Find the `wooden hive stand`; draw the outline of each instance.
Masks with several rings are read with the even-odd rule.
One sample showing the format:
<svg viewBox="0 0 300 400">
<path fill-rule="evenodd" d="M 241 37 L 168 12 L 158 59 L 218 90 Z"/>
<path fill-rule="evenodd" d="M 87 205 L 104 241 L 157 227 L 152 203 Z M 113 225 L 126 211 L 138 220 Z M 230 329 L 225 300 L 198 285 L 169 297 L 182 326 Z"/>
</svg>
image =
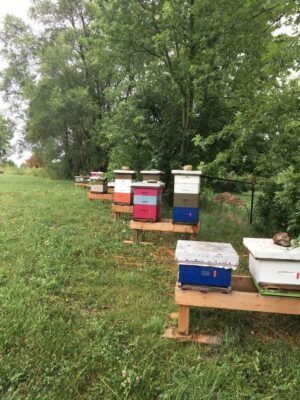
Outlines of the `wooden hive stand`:
<svg viewBox="0 0 300 400">
<path fill-rule="evenodd" d="M 271 296 L 265 296 L 258 293 L 251 277 L 247 276 L 242 276 L 232 275 L 232 290 L 230 293 L 212 292 L 203 292 L 196 290 L 182 290 L 176 283 L 175 292 L 175 303 L 179 306 L 178 321 L 178 328 L 168 328 L 162 337 L 184 340 L 196 341 L 200 343 L 217 344 L 222 344 L 222 339 L 220 335 L 215 336 L 198 334 L 189 335 L 189 323 L 190 307 L 203 307 L 236 310 L 289 314 L 300 315 L 300 299 L 298 298 Z M 175 317 L 173 313 L 172 317 Z"/>
<path fill-rule="evenodd" d="M 132 214 L 133 212 L 133 206 L 124 204 L 125 205 L 119 204 L 112 204 L 112 213 L 113 221 L 117 221 L 120 219 L 120 215 L 123 213 Z"/>
<path fill-rule="evenodd" d="M 145 231 L 155 231 L 177 233 L 183 233 L 191 235 L 191 239 L 196 239 L 198 233 L 200 229 L 200 222 L 196 225 L 174 224 L 172 219 L 162 219 L 157 222 L 149 222 L 130 220 L 130 226 L 133 231 L 133 235 L 134 241 L 140 242 L 141 241 Z"/>
<path fill-rule="evenodd" d="M 98 200 L 103 200 L 112 201 L 113 195 L 112 193 L 94 193 L 90 191 L 89 190 L 87 197 L 87 198 L 89 201 Z"/>
<path fill-rule="evenodd" d="M 77 187 L 83 188 L 85 189 L 89 187 L 89 184 L 88 183 L 76 182 L 75 181 L 74 186 Z"/>
</svg>

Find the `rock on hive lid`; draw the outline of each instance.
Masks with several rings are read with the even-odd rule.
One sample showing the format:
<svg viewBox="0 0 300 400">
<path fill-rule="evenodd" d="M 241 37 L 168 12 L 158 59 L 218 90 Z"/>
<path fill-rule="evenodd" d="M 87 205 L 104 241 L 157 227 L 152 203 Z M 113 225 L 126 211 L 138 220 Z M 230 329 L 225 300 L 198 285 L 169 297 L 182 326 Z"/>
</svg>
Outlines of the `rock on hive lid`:
<svg viewBox="0 0 300 400">
<path fill-rule="evenodd" d="M 228 269 L 237 269 L 239 262 L 239 256 L 231 245 L 227 243 L 207 242 L 184 240 L 178 240 L 176 248 L 175 257 L 179 264 L 184 264 L 204 266 L 221 267 Z"/>
<path fill-rule="evenodd" d="M 295 248 L 289 247 L 283 247 L 274 243 L 272 239 L 260 238 L 243 238 L 243 244 L 255 258 L 260 259 L 274 259 L 281 260 L 300 261 L 300 247 Z"/>
</svg>

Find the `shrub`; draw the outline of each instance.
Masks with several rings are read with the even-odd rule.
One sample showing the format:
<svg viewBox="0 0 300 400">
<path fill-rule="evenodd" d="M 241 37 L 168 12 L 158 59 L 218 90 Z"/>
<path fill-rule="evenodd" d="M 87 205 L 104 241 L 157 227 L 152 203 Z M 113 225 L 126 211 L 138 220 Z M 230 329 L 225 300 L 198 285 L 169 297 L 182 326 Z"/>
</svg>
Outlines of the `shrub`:
<svg viewBox="0 0 300 400">
<path fill-rule="evenodd" d="M 288 231 L 292 236 L 296 236 L 300 234 L 300 173 L 296 172 L 293 167 L 290 167 L 285 170 L 278 173 L 275 177 L 266 179 L 260 183 L 260 188 L 261 192 L 256 203 L 256 212 L 258 228 L 262 231 L 271 235 L 279 231 Z"/>
</svg>

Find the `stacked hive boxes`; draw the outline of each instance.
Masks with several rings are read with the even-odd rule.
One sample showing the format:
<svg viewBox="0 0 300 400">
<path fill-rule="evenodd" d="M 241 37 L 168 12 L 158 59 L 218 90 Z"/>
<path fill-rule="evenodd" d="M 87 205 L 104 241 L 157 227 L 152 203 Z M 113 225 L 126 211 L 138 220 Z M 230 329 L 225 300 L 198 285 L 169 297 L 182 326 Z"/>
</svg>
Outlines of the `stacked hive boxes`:
<svg viewBox="0 0 300 400">
<path fill-rule="evenodd" d="M 161 211 L 162 193 L 164 184 L 161 182 L 142 181 L 144 182 L 136 182 L 132 184 L 134 192 L 134 196 L 133 217 L 134 220 L 142 220 L 155 222 L 161 218 Z"/>
<path fill-rule="evenodd" d="M 204 242 L 179 240 L 177 243 L 175 257 L 179 266 L 179 274 L 178 278 L 179 284 L 182 289 L 186 288 L 190 288 L 190 285 L 210 286 L 228 288 L 231 286 L 231 270 L 237 268 L 239 261 L 239 257 L 231 245 L 227 243 Z"/>
<path fill-rule="evenodd" d="M 83 176 L 75 176 L 75 183 L 83 183 L 84 179 Z"/>
<path fill-rule="evenodd" d="M 107 180 L 104 176 L 103 172 L 92 172 L 90 176 L 90 189 L 92 193 L 106 193 L 107 191 Z"/>
<path fill-rule="evenodd" d="M 125 204 L 129 205 L 132 204 L 132 183 L 135 177 L 136 172 L 135 171 L 122 169 L 123 170 L 116 170 L 114 171 L 115 175 L 115 180 L 114 195 L 113 202 L 119 204 Z"/>
<path fill-rule="evenodd" d="M 249 270 L 258 289 L 262 294 L 294 295 L 295 296 L 300 297 L 300 248 L 282 247 L 274 243 L 272 239 L 244 238 L 243 243 L 249 251 Z"/>
<path fill-rule="evenodd" d="M 173 214 L 173 222 L 176 223 L 197 224 L 199 219 L 199 209 L 198 211 L 199 204 L 200 182 L 201 171 L 172 170 L 172 174 L 174 175 L 174 191 Z"/>
<path fill-rule="evenodd" d="M 142 176 L 142 180 L 145 181 L 155 181 L 159 182 L 162 181 L 162 176 L 165 173 L 159 170 L 153 170 L 155 169 L 147 171 L 148 170 L 141 171 Z"/>
</svg>

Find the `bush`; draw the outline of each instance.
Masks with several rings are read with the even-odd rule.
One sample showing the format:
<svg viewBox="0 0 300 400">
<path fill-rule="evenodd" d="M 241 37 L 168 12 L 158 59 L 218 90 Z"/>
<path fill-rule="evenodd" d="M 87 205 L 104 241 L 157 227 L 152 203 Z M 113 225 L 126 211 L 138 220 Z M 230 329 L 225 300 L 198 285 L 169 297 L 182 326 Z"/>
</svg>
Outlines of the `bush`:
<svg viewBox="0 0 300 400">
<path fill-rule="evenodd" d="M 300 235 L 300 173 L 296 173 L 293 167 L 289 167 L 289 168 L 279 173 L 273 178 L 265 179 L 260 185 L 261 192 L 258 198 L 256 206 L 257 225 L 260 230 L 270 235 L 272 235 L 279 231 L 287 231 L 294 237 Z"/>
</svg>

